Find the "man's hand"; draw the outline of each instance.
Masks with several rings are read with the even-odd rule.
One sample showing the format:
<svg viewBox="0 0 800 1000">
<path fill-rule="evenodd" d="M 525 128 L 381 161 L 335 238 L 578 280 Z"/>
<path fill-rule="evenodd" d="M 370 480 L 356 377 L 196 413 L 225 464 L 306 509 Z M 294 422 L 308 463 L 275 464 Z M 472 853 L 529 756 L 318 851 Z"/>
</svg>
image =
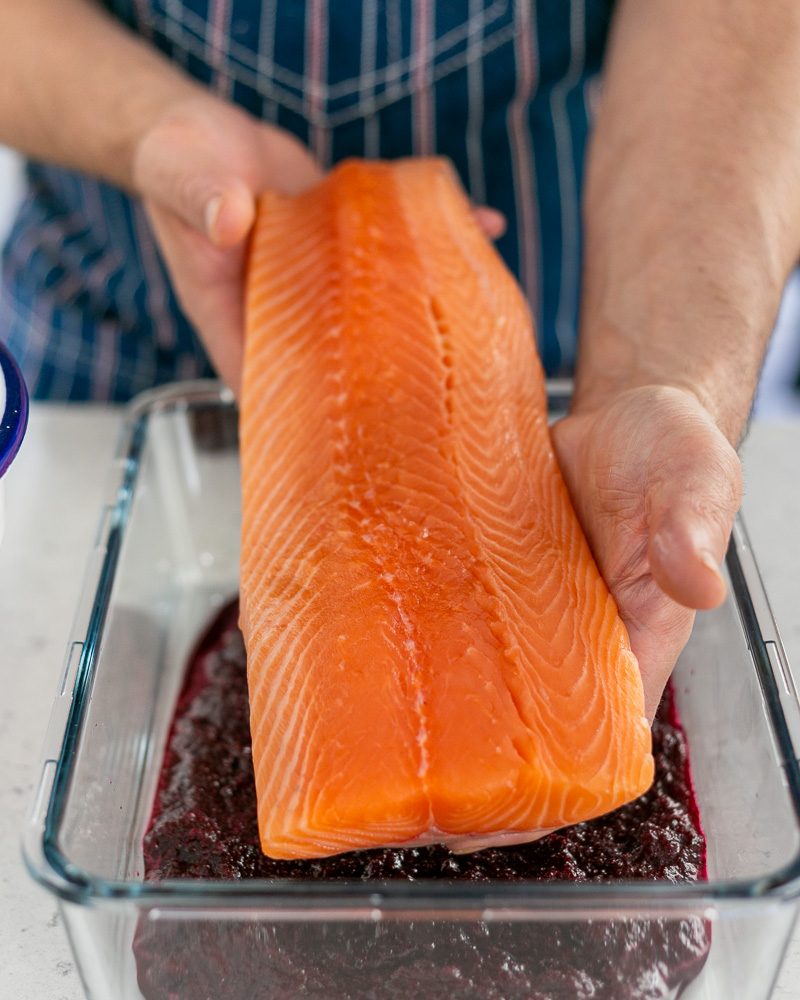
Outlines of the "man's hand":
<svg viewBox="0 0 800 1000">
<path fill-rule="evenodd" d="M 289 134 L 260 122 L 211 94 L 93 0 L 63 0 L 55 17 L 53 0 L 27 0 L 22 4 L 5 4 L 0 72 L 0 139 L 36 158 L 89 172 L 144 198 L 178 296 L 223 377 L 236 389 L 241 369 L 244 247 L 255 213 L 255 196 L 267 188 L 293 194 L 314 183 L 321 175 L 310 153 Z"/>
<path fill-rule="evenodd" d="M 719 606 L 726 592 L 719 568 L 741 498 L 741 470 L 737 454 L 698 400 L 686 390 L 648 385 L 619 393 L 595 409 L 574 412 L 553 427 L 554 443 L 567 484 L 601 570 L 617 602 L 643 673 L 647 715 L 652 720 L 666 681 L 690 633 L 695 610 Z"/>
<path fill-rule="evenodd" d="M 257 195 L 266 189 L 293 196 L 319 182 L 323 174 L 307 149 L 289 133 L 258 121 L 236 108 L 206 94 L 182 102 L 165 114 L 143 137 L 135 152 L 133 178 L 135 188 L 143 198 L 182 307 L 200 335 L 221 377 L 238 394 L 241 377 L 244 323 L 243 304 L 246 239 L 254 221 Z M 489 208 L 475 208 L 476 219 L 490 239 L 500 235 L 505 225 L 501 215 Z"/>
<path fill-rule="evenodd" d="M 575 502 L 601 568 L 614 593 L 640 663 L 650 716 L 690 628 L 694 609 L 711 607 L 723 598 L 723 585 L 714 567 L 722 557 L 740 492 L 740 469 L 733 448 L 740 440 L 750 411 L 761 361 L 787 275 L 800 256 L 800 108 L 795 95 L 800 63 L 800 5 L 794 0 L 736 0 L 621 0 L 615 6 L 610 45 L 603 69 L 603 92 L 587 160 L 580 342 L 573 413 L 555 429 L 555 443 Z"/>
<path fill-rule="evenodd" d="M 208 94 L 185 100 L 166 112 L 143 136 L 134 153 L 133 186 L 143 198 L 181 305 L 201 337 L 219 374 L 237 394 L 241 377 L 244 325 L 243 302 L 246 240 L 254 221 L 257 195 L 267 189 L 290 195 L 300 193 L 320 180 L 322 173 L 308 150 L 288 132 L 256 120 L 240 110 Z"/>
</svg>

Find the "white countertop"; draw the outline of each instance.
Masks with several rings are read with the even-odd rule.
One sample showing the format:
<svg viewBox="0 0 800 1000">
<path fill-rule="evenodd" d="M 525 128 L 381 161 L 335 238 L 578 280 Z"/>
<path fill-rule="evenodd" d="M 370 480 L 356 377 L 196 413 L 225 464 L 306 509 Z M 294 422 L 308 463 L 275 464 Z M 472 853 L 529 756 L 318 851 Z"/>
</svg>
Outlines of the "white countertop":
<svg viewBox="0 0 800 1000">
<path fill-rule="evenodd" d="M 83 577 L 84 564 L 97 528 L 102 489 L 117 433 L 119 414 L 109 408 L 38 406 L 33 409 L 27 440 L 7 479 L 6 536 L 0 550 L 0 665 L 5 686 L 0 712 L 0 997 L 18 1000 L 82 1000 L 84 995 L 52 897 L 33 884 L 21 865 L 19 843 L 55 687 Z M 800 669 L 800 421 L 792 423 L 754 425 L 745 449 L 746 496 L 745 511 L 753 545 L 796 678 Z M 796 932 L 774 995 L 777 1000 L 800 1000 L 800 932 Z"/>
</svg>

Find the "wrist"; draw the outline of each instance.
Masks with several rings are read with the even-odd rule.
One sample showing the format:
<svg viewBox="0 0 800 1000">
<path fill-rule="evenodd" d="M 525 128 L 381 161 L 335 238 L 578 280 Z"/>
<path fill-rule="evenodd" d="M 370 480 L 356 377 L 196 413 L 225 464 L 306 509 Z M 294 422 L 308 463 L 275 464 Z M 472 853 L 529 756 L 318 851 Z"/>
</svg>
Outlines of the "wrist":
<svg viewBox="0 0 800 1000">
<path fill-rule="evenodd" d="M 595 333 L 591 340 L 591 349 L 583 350 L 588 344 L 584 341 L 578 367 L 571 412 L 585 414 L 609 407 L 622 397 L 630 394 L 641 396 L 646 390 L 656 394 L 660 389 L 683 393 L 706 412 L 732 445 L 737 446 L 743 434 L 750 412 L 758 371 L 757 358 L 749 365 L 746 357 L 739 356 L 728 347 L 716 357 L 705 358 L 699 350 L 695 356 L 679 337 L 676 343 L 685 349 L 681 353 L 673 349 L 674 338 L 654 330 L 650 335 L 625 337 L 619 332 L 603 336 Z"/>
<path fill-rule="evenodd" d="M 646 251 L 640 246 L 618 248 L 615 253 L 591 240 L 584 273 L 583 308 L 576 390 L 576 406 L 593 407 L 627 389 L 656 385 L 675 387 L 695 397 L 733 445 L 738 444 L 748 418 L 764 352 L 780 300 L 782 280 L 768 272 L 744 240 L 706 247 L 688 231 L 676 235 L 667 233 Z"/>
</svg>

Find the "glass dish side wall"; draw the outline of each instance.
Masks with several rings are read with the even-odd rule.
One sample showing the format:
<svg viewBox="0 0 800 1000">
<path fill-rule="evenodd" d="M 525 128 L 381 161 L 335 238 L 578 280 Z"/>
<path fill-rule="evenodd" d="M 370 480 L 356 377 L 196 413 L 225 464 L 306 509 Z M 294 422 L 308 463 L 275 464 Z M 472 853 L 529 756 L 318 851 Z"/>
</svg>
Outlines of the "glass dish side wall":
<svg viewBox="0 0 800 1000">
<path fill-rule="evenodd" d="M 793 907 L 777 900 L 762 900 L 742 907 L 721 903 L 693 912 L 689 906 L 668 910 L 601 912 L 576 906 L 572 911 L 535 910 L 506 919 L 500 913 L 465 913 L 451 920 L 420 913 L 361 915 L 357 918 L 277 912 L 257 905 L 219 909 L 192 906 L 140 907 L 131 902 L 101 902 L 86 906 L 63 902 L 61 910 L 89 1000 L 292 1000 L 299 996 L 328 1000 L 401 1000 L 415 996 L 433 1000 L 529 1000 L 533 996 L 554 1000 L 575 1000 L 595 994 L 607 1000 L 669 1000 L 681 996 L 689 1000 L 769 1000 L 794 919 Z M 581 987 L 597 972 L 606 974 L 606 988 L 599 994 L 581 993 Z"/>
<path fill-rule="evenodd" d="M 603 886 L 599 895 L 577 891 L 555 903 L 534 890 L 493 910 L 461 901 L 458 920 L 443 920 L 428 902 L 390 904 L 380 895 L 359 910 L 336 908 L 309 897 L 299 907 L 264 896 L 219 903 L 211 883 L 197 885 L 187 899 L 166 889 L 155 900 L 135 898 L 142 879 L 141 841 L 149 816 L 171 712 L 189 650 L 211 611 L 236 591 L 238 568 L 238 473 L 234 411 L 206 386 L 177 397 L 163 392 L 153 396 L 135 458 L 122 458 L 123 485 L 103 536 L 104 545 L 118 527 L 120 548 L 113 580 L 105 580 L 108 601 L 86 709 L 55 834 L 58 851 L 72 871 L 91 877 L 91 888 L 62 887 L 64 894 L 85 898 L 64 905 L 65 919 L 90 996 L 140 997 L 133 954 L 134 934 L 160 942 L 163 955 L 195 945 L 197 955 L 236 955 L 236 942 L 262 941 L 258 980 L 222 978 L 215 996 L 237 1000 L 241 996 L 280 996 L 280 968 L 270 976 L 270 942 L 283 942 L 277 952 L 306 956 L 307 975 L 321 974 L 320 941 L 338 942 L 365 974 L 375 953 L 423 957 L 438 943 L 437 963 L 467 975 L 463 938 L 502 943 L 508 961 L 530 967 L 542 952 L 543 935 L 562 941 L 561 970 L 605 949 L 627 927 L 640 954 L 710 923 L 711 952 L 689 996 L 767 997 L 796 913 L 785 886 L 765 894 L 781 869 L 796 862 L 800 848 L 797 820 L 737 608 L 732 600 L 717 612 L 702 616 L 675 674 L 679 702 L 689 736 L 695 780 L 710 848 L 710 879 L 740 885 L 732 899 L 714 889 L 693 898 L 666 897 L 659 882 L 643 887 L 634 899 L 615 886 Z M 41 809 L 28 838 L 28 861 L 51 887 L 60 888 L 42 849 Z M 62 688 L 69 695 L 88 653 L 80 623 Z M 664 982 L 649 996 L 674 996 L 674 985 Z M 127 899 L 103 898 L 118 892 Z"/>
</svg>

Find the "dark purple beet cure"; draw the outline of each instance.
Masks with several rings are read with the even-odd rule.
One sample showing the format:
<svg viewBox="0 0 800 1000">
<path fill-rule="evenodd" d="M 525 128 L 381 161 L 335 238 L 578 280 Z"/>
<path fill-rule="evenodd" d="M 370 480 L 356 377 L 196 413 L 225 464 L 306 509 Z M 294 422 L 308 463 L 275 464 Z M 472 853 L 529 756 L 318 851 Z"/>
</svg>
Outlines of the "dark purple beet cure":
<svg viewBox="0 0 800 1000">
<path fill-rule="evenodd" d="M 456 1000 L 646 1000 L 679 996 L 701 969 L 710 947 L 710 928 L 701 918 L 558 920 L 522 922 L 441 921 L 291 922 L 257 921 L 243 920 L 163 922 L 142 918 L 134 944 L 141 992 L 149 1000 L 280 1000 L 297 997 Z M 706 848 L 690 774 L 686 738 L 678 718 L 672 691 L 668 686 L 653 726 L 655 783 L 645 795 L 607 816 L 557 832 L 532 844 L 454 855 L 442 847 L 372 850 L 312 861 L 274 861 L 261 854 L 257 832 L 244 647 L 237 625 L 238 604 L 226 606 L 203 636 L 191 660 L 172 725 L 151 820 L 144 841 L 146 879 L 281 879 L 370 881 L 385 880 L 471 882 L 539 880 L 585 882 L 650 879 L 684 882 L 706 878 Z"/>
</svg>

